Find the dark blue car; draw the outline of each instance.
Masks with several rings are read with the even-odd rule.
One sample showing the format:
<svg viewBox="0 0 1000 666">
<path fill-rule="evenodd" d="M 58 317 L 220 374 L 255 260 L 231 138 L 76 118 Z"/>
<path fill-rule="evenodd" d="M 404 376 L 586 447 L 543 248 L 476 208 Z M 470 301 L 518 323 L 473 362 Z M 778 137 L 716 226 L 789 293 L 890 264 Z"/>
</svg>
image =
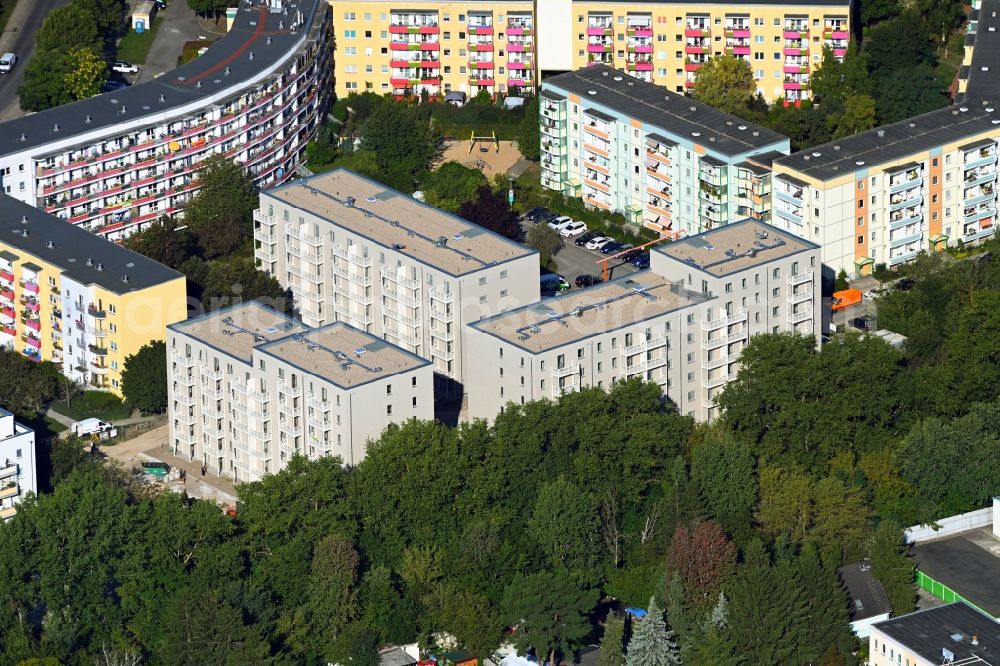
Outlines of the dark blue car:
<svg viewBox="0 0 1000 666">
<path fill-rule="evenodd" d="M 639 269 L 645 269 L 649 268 L 650 264 L 650 256 L 647 251 L 639 256 L 634 258 L 632 262 L 633 266 Z"/>
<path fill-rule="evenodd" d="M 624 243 L 616 241 L 611 242 L 606 244 L 601 248 L 601 253 L 606 254 L 613 254 L 619 250 L 624 246 Z"/>
</svg>

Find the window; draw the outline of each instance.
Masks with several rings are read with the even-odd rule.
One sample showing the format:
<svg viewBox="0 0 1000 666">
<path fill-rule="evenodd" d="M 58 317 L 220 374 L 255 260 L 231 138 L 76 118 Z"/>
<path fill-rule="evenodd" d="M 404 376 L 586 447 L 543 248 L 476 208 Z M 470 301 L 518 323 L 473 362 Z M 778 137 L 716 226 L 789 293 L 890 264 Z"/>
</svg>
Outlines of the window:
<svg viewBox="0 0 1000 666">
<path fill-rule="evenodd" d="M 488 299 L 486 295 L 483 295 L 479 297 L 479 304 L 483 304 L 487 303 Z"/>
<path fill-rule="evenodd" d="M 348 39 L 352 39 L 356 38 L 357 31 L 355 30 L 345 30 L 344 33 L 344 38 Z"/>
<path fill-rule="evenodd" d="M 345 12 L 344 16 L 344 20 L 347 21 L 353 21 L 357 18 L 355 12 Z"/>
<path fill-rule="evenodd" d="M 863 245 L 864 241 L 864 237 L 863 235 L 859 235 L 857 238 L 857 244 L 859 245 Z"/>
<path fill-rule="evenodd" d="M 386 406 L 386 414 L 388 415 L 392 415 L 392 406 L 391 404 Z"/>
<path fill-rule="evenodd" d="M 392 388 L 391 384 L 386 386 L 386 395 L 392 395 Z"/>
<path fill-rule="evenodd" d="M 417 379 L 418 378 L 415 377 L 411 378 L 411 385 L 412 387 L 416 387 L 417 385 Z"/>
</svg>

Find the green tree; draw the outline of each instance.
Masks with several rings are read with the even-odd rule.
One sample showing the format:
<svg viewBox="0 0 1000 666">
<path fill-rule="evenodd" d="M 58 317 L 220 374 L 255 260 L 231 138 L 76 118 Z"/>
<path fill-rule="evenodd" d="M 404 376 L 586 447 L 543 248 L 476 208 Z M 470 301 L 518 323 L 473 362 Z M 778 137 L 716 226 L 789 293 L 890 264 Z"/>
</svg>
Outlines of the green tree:
<svg viewBox="0 0 1000 666">
<path fill-rule="evenodd" d="M 185 220 L 197 237 L 207 258 L 229 254 L 241 243 L 249 240 L 252 230 L 252 213 L 259 206 L 257 190 L 249 173 L 239 164 L 217 155 L 204 160 L 198 171 L 197 178 L 199 189 L 185 209 Z M 237 239 L 233 233 L 217 234 L 210 231 L 213 227 L 227 226 L 231 229 L 235 225 L 243 234 Z"/>
<path fill-rule="evenodd" d="M 260 271 L 252 257 L 233 257 L 224 261 L 218 260 L 207 263 L 207 270 L 201 288 L 201 305 L 208 312 L 239 302 L 261 300 L 280 311 L 286 310 L 287 305 L 286 292 L 275 278 Z"/>
<path fill-rule="evenodd" d="M 832 133 L 832 138 L 836 139 L 860 133 L 873 128 L 876 124 L 876 108 L 875 101 L 867 95 L 852 95 L 845 99 L 843 112 L 832 114 L 826 118 Z"/>
<path fill-rule="evenodd" d="M 202 16 L 209 17 L 218 17 L 229 5 L 229 0 L 187 0 L 188 5 L 193 11 Z"/>
<path fill-rule="evenodd" d="M 544 224 L 539 224 L 531 227 L 526 234 L 525 242 L 539 251 L 541 258 L 543 264 L 547 264 L 551 258 L 558 254 L 564 246 L 564 242 L 561 236 L 556 231 Z"/>
<path fill-rule="evenodd" d="M 84 467 L 92 462 L 89 450 L 89 443 L 74 435 L 70 435 L 64 438 L 55 438 L 50 446 L 49 457 L 50 470 L 49 481 L 50 488 L 54 488 L 60 483 L 68 478 L 76 469 Z"/>
<path fill-rule="evenodd" d="M 821 560 L 818 550 L 811 544 L 806 544 L 802 549 L 796 563 L 805 601 L 804 625 L 798 648 L 797 663 L 815 663 L 831 647 L 842 648 L 849 653 L 853 650 L 853 636 L 849 626 L 848 605 L 844 589 L 837 577 L 835 565 Z"/>
<path fill-rule="evenodd" d="M 701 617 L 717 601 L 717 597 L 726 581 L 732 574 L 735 567 L 736 551 L 718 524 L 712 521 L 699 522 L 692 530 L 683 525 L 676 526 L 667 554 L 668 574 L 679 573 L 685 593 L 685 608 L 696 617 Z"/>
<path fill-rule="evenodd" d="M 598 659 L 598 666 L 623 666 L 625 662 L 624 647 L 624 620 L 615 615 L 614 612 L 610 612 L 605 621 L 604 631 L 600 645 L 600 653 Z"/>
<path fill-rule="evenodd" d="M 439 139 L 431 130 L 427 121 L 414 107 L 385 104 L 377 105 L 361 127 L 360 150 L 372 152 L 381 172 L 383 182 L 396 189 L 406 192 L 412 192 L 417 181 L 429 167 L 439 151 Z"/>
<path fill-rule="evenodd" d="M 82 47 L 69 51 L 67 54 L 69 69 L 65 77 L 65 87 L 74 100 L 81 100 L 98 94 L 107 77 L 107 67 L 105 61 L 91 49 Z"/>
<path fill-rule="evenodd" d="M 522 652 L 532 648 L 540 655 L 548 655 L 549 663 L 555 663 L 557 653 L 568 654 L 582 645 L 584 639 L 591 630 L 587 617 L 597 599 L 597 593 L 581 587 L 568 573 L 541 571 L 530 575 L 520 574 L 514 577 L 505 592 L 502 606 L 507 624 L 518 627 L 511 639 Z"/>
<path fill-rule="evenodd" d="M 433 206 L 457 213 L 459 209 L 464 204 L 475 200 L 481 187 L 487 186 L 486 177 L 481 171 L 467 167 L 457 162 L 449 161 L 429 173 L 422 180 L 421 187 L 427 202 Z"/>
<path fill-rule="evenodd" d="M 755 473 L 755 459 L 748 445 L 733 438 L 731 434 L 722 428 L 713 428 L 704 441 L 696 445 L 691 454 L 691 477 L 711 514 L 726 532 L 738 538 L 747 536 L 750 529 L 753 509 L 757 502 L 757 481 Z"/>
<path fill-rule="evenodd" d="M 916 592 L 914 582 L 915 568 L 908 557 L 901 527 L 889 521 L 883 521 L 874 530 L 868 544 L 868 557 L 872 567 L 872 574 L 883 585 L 895 615 L 902 615 L 915 610 Z"/>
<path fill-rule="evenodd" d="M 33 420 L 39 416 L 44 409 L 58 394 L 62 378 L 60 368 L 49 362 L 35 363 L 14 350 L 0 349 L 0 376 L 6 378 L 0 384 L 0 405 L 23 420 Z"/>
<path fill-rule="evenodd" d="M 177 269 L 189 258 L 193 251 L 193 242 L 187 229 L 174 218 L 165 216 L 140 231 L 127 237 L 123 243 L 125 247 L 165 265 Z"/>
<path fill-rule="evenodd" d="M 162 341 L 155 341 L 142 347 L 134 354 L 126 357 L 122 373 L 122 392 L 128 404 L 148 414 L 164 413 L 167 406 L 166 344 Z"/>
<path fill-rule="evenodd" d="M 577 574 L 582 574 L 588 579 L 592 574 L 597 558 L 598 515 L 590 497 L 561 474 L 556 480 L 543 485 L 539 491 L 534 510 L 528 523 L 529 534 L 545 555 L 550 566 Z"/>
<path fill-rule="evenodd" d="M 73 98 L 66 86 L 66 78 L 71 70 L 68 54 L 63 51 L 39 51 L 29 61 L 25 67 L 23 83 L 17 89 L 21 111 L 36 112 L 71 102 Z"/>
<path fill-rule="evenodd" d="M 664 621 L 662 612 L 656 603 L 655 598 L 650 598 L 646 615 L 639 621 L 628 643 L 627 654 L 625 662 L 626 666 L 679 666 L 682 662 L 674 633 L 669 629 Z"/>
<path fill-rule="evenodd" d="M 158 651 L 158 661 L 166 666 L 193 666 L 210 663 L 226 666 L 259 665 L 268 663 L 269 647 L 254 628 L 246 625 L 238 610 L 220 599 L 215 593 L 201 594 L 185 591 L 177 596 L 168 612 L 164 628 L 163 640 Z"/>
<path fill-rule="evenodd" d="M 539 105 L 538 97 L 527 100 L 524 106 L 524 117 L 517 127 L 517 141 L 518 149 L 522 156 L 530 160 L 537 161 L 540 157 Z"/>
<path fill-rule="evenodd" d="M 849 288 L 848 280 L 848 276 L 845 270 L 841 269 L 838 273 L 836 277 L 835 290 L 840 291 L 845 290 Z"/>
<path fill-rule="evenodd" d="M 757 87 L 750 64 L 742 58 L 727 55 L 712 57 L 696 71 L 692 95 L 698 100 L 725 112 L 737 115 L 745 114 L 749 109 L 756 95 Z"/>
<path fill-rule="evenodd" d="M 79 49 L 84 49 L 99 53 L 103 52 L 104 42 L 94 16 L 84 2 L 71 2 L 48 13 L 36 35 L 36 48 L 39 53 L 56 52 L 68 52 Z"/>
</svg>

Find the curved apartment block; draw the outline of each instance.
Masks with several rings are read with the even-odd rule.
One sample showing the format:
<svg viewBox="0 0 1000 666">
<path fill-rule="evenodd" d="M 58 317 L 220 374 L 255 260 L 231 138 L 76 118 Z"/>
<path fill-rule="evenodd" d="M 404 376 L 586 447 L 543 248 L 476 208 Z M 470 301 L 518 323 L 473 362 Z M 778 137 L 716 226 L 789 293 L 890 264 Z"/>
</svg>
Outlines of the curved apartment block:
<svg viewBox="0 0 1000 666">
<path fill-rule="evenodd" d="M 112 239 L 124 237 L 160 216 L 178 213 L 197 190 L 196 171 L 199 164 L 212 155 L 222 155 L 248 168 L 261 188 L 276 185 L 289 180 L 320 117 L 329 85 L 328 6 L 324 0 L 272 0 L 240 3 L 229 33 L 201 56 L 155 80 L 14 120 L 0 125 L 0 186 L 3 192 L 90 231 Z"/>
</svg>

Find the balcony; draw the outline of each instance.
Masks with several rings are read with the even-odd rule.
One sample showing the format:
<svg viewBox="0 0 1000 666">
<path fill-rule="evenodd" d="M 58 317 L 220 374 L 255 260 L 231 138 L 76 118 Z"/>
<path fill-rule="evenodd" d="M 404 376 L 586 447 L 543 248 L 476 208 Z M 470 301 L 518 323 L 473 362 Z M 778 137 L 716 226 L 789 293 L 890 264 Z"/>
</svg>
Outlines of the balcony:
<svg viewBox="0 0 1000 666">
<path fill-rule="evenodd" d="M 890 197 L 889 209 L 892 211 L 898 210 L 904 208 L 911 208 L 922 204 L 923 200 L 922 194 L 919 191 L 910 195 L 897 195 Z"/>
<path fill-rule="evenodd" d="M 87 311 L 88 315 L 97 319 L 102 319 L 106 318 L 107 314 L 105 310 L 99 309 L 92 305 L 88 305 Z"/>
<path fill-rule="evenodd" d="M 891 248 L 896 248 L 905 246 L 909 244 L 921 241 L 922 235 L 919 230 L 914 232 L 903 234 L 905 235 L 890 236 L 889 244 Z"/>
<path fill-rule="evenodd" d="M 736 379 L 737 375 L 735 373 L 731 374 L 727 373 L 721 373 L 714 377 L 708 378 L 704 381 L 704 386 L 709 389 L 720 387 Z"/>
<path fill-rule="evenodd" d="M 712 349 L 735 342 L 747 340 L 747 332 L 743 330 L 712 337 L 711 332 L 707 331 L 703 332 L 703 343 L 707 349 Z"/>
<path fill-rule="evenodd" d="M 923 218 L 921 213 L 915 210 L 913 211 L 905 211 L 897 217 L 890 216 L 889 226 L 891 230 L 899 229 L 911 225 L 916 225 L 921 223 Z"/>
<path fill-rule="evenodd" d="M 107 348 L 91 344 L 87 346 L 90 353 L 100 357 L 107 356 L 108 352 Z"/>
<path fill-rule="evenodd" d="M 726 316 L 721 317 L 718 319 L 706 322 L 704 326 L 705 330 L 711 331 L 719 328 L 737 323 L 745 323 L 749 313 L 744 309 L 740 308 L 736 313 Z"/>
<path fill-rule="evenodd" d="M 647 340 L 643 340 L 635 344 L 623 347 L 623 354 L 628 356 L 640 353 L 666 346 L 668 339 L 664 336 L 657 336 Z"/>
<path fill-rule="evenodd" d="M 813 293 L 811 289 L 800 289 L 802 290 L 790 292 L 788 296 L 788 302 L 794 305 L 795 304 L 803 303 L 813 298 Z"/>
<path fill-rule="evenodd" d="M 7 460 L 2 467 L 0 465 L 0 481 L 11 477 L 15 477 L 18 473 L 18 465 Z"/>
<path fill-rule="evenodd" d="M 17 496 L 20 492 L 18 484 L 15 482 L 11 482 L 10 484 L 0 489 L 0 500 L 5 500 Z"/>
<path fill-rule="evenodd" d="M 813 307 L 799 307 L 798 309 L 790 313 L 787 320 L 793 325 L 798 324 L 813 318 Z"/>
<path fill-rule="evenodd" d="M 809 270 L 796 273 L 789 274 L 787 278 L 787 283 L 792 286 L 800 285 L 814 280 L 814 271 Z"/>
<path fill-rule="evenodd" d="M 668 360 L 666 356 L 662 356 L 652 359 L 647 359 L 640 362 L 629 365 L 624 368 L 626 375 L 642 374 L 645 375 L 649 371 L 666 366 Z"/>
</svg>

